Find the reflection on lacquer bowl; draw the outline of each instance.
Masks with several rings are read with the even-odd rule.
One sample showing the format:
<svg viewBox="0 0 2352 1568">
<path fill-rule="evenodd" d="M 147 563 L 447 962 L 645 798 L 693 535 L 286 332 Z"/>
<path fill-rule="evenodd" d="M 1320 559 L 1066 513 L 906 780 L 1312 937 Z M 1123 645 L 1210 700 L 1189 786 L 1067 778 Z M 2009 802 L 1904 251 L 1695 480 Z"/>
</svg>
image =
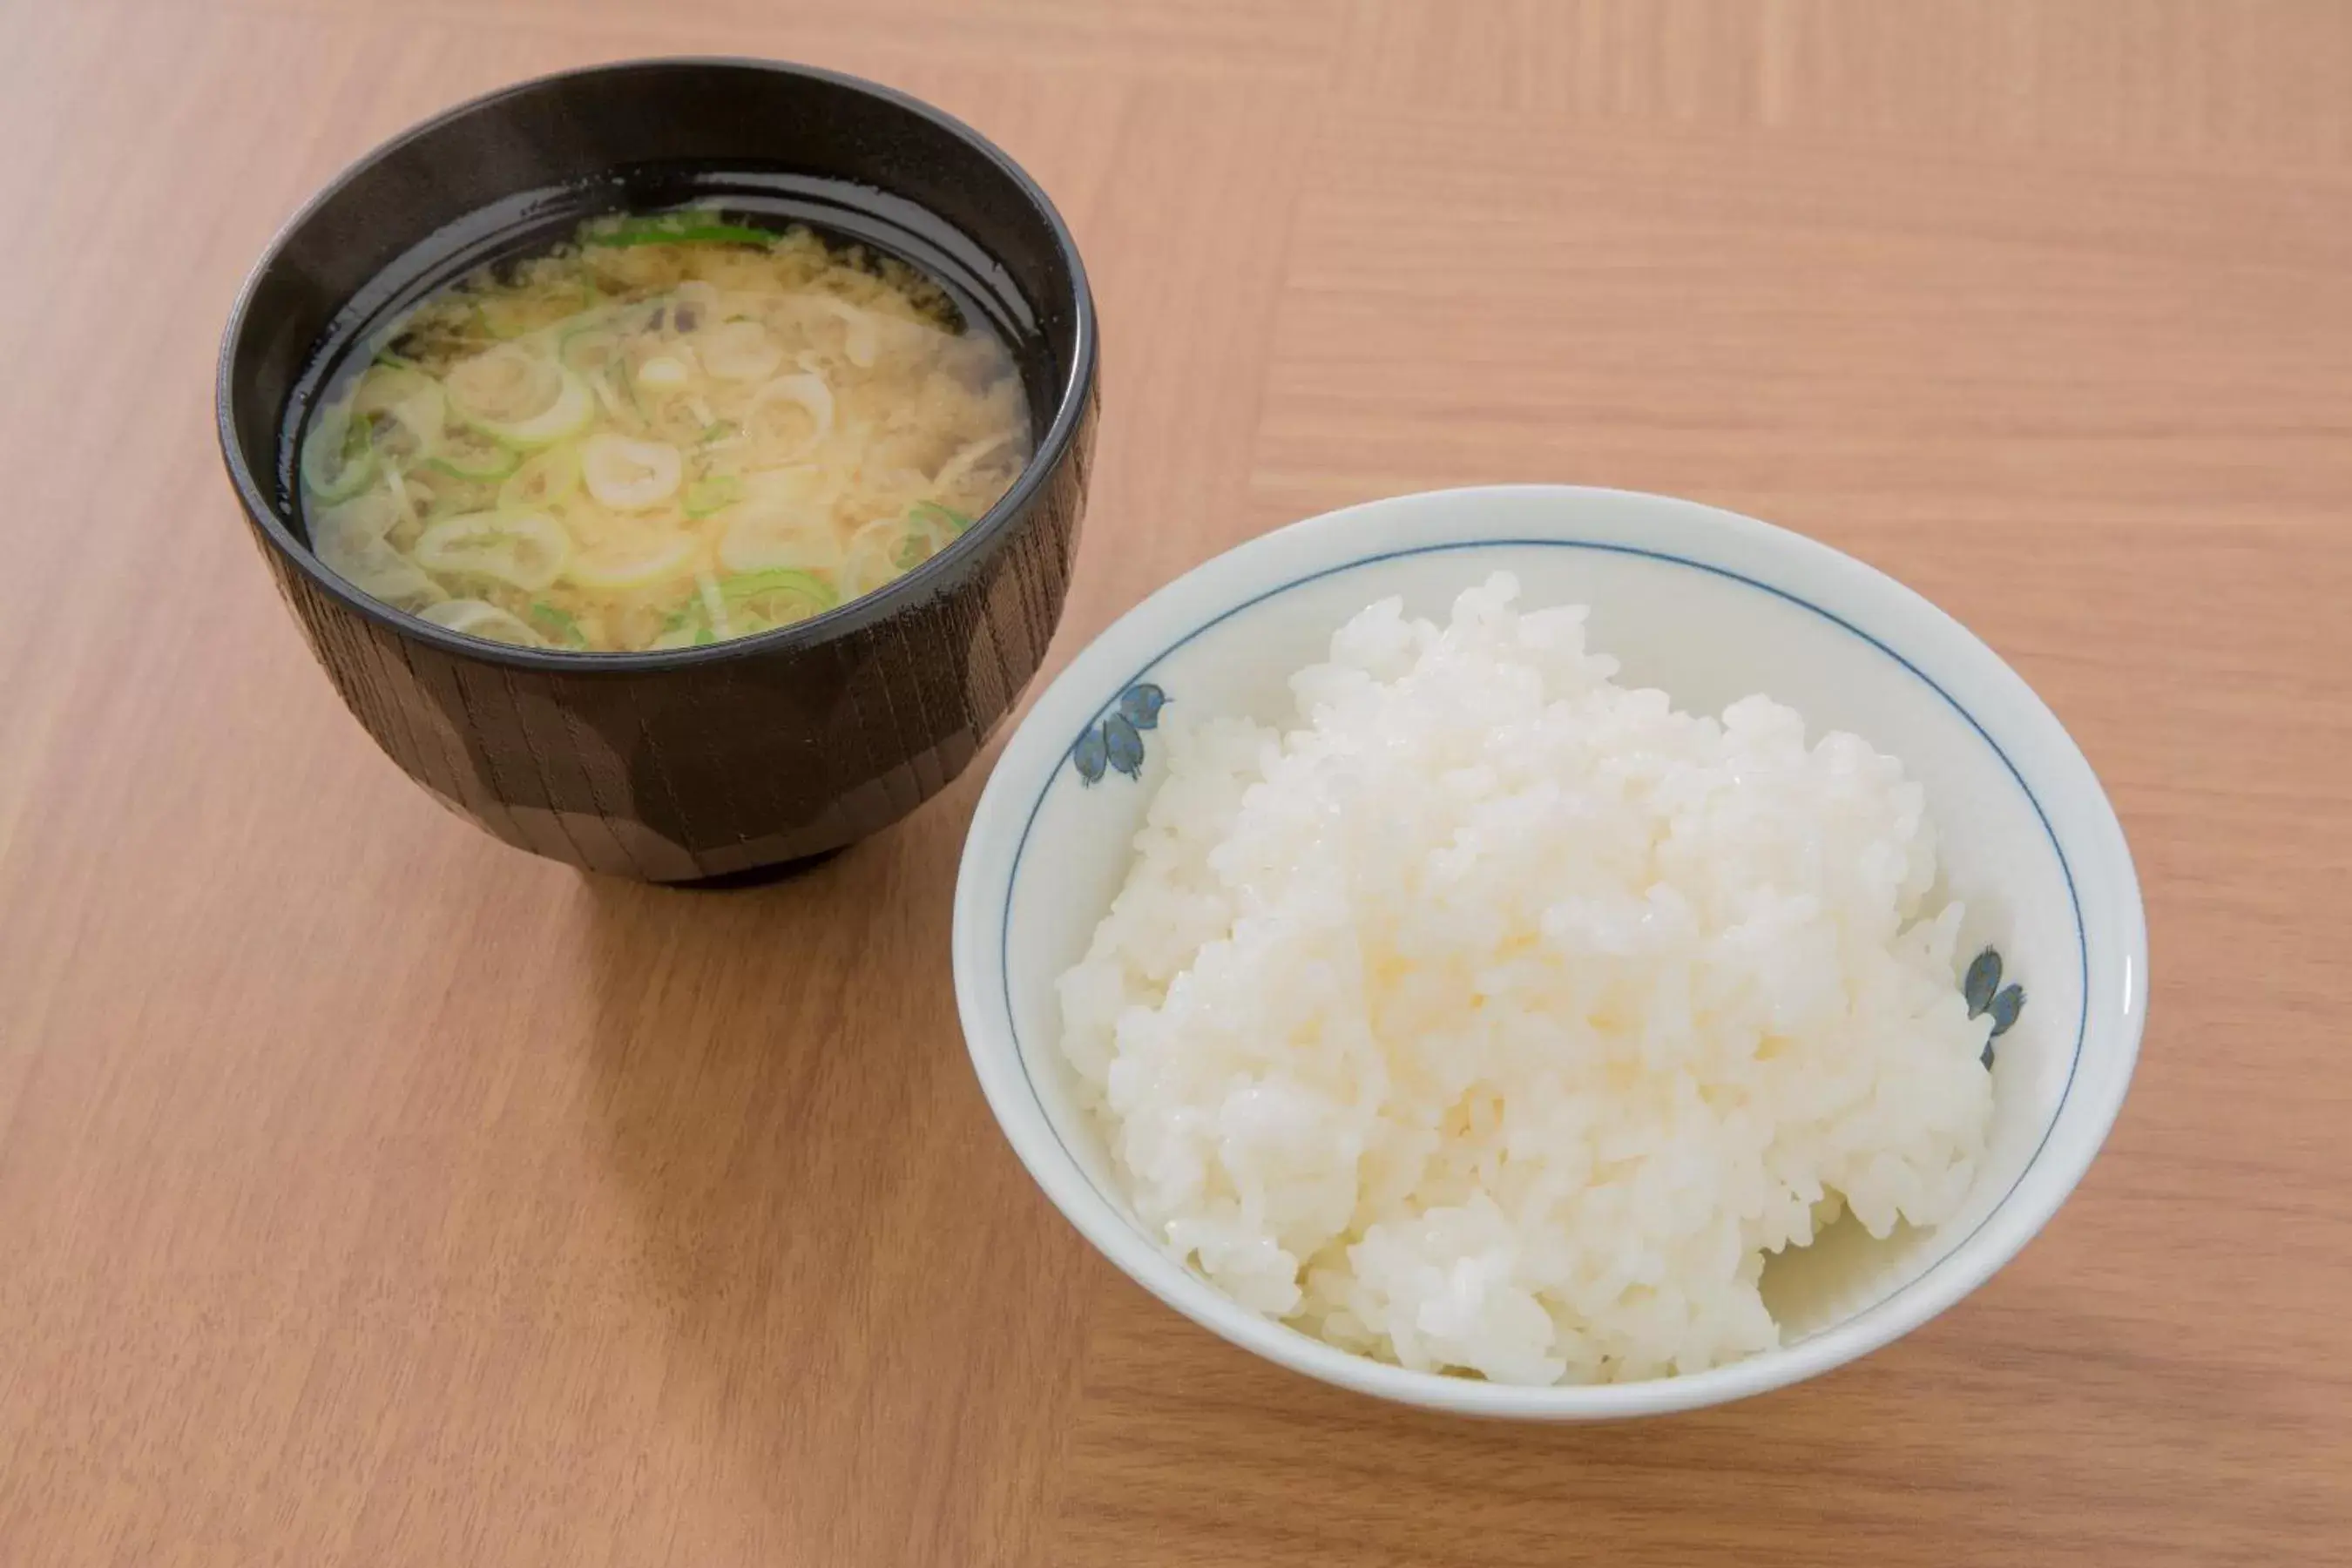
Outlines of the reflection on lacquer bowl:
<svg viewBox="0 0 2352 1568">
<path fill-rule="evenodd" d="M 957 895 L 953 963 L 969 1049 L 994 1114 L 1034 1177 L 1081 1233 L 1139 1283 L 1205 1327 L 1275 1363 L 1386 1399 L 1471 1414 L 1552 1420 L 1631 1415 L 1692 1408 L 1769 1389 L 1824 1371 L 1906 1333 L 1979 1286 L 2043 1226 L 2084 1173 L 2119 1109 L 2137 1056 L 2146 994 L 2146 937 L 2137 883 L 2119 825 L 2090 767 L 2053 715 L 2000 658 L 1956 622 L 1889 578 L 1817 542 L 1743 517 L 1664 497 L 1559 487 L 1507 487 L 1398 497 L 1308 521 L 1235 549 L 1161 590 L 1101 636 L 1047 690 L 1008 745 L 971 826 Z M 1924 790 L 1938 840 L 1943 892 L 1966 904 L 1950 980 L 1978 1016 L 1996 1016 L 1990 1131 L 1965 1197 L 1942 1223 L 1875 1240 L 1849 1221 L 1767 1263 L 1762 1293 L 1780 1328 L 1779 1346 L 1698 1372 L 1626 1382 L 1528 1386 L 1417 1370 L 1340 1349 L 1239 1305 L 1147 1234 L 1061 1047 L 1056 979 L 1079 959 L 1126 874 L 1145 806 L 1163 774 L 1168 704 L 1269 720 L 1286 714 L 1287 675 L 1324 658 L 1334 628 L 1375 599 L 1402 595 L 1407 614 L 1443 620 L 1454 596 L 1500 570 L 1517 575 L 1527 605 L 1589 604 L 1591 643 L 1621 659 L 1625 683 L 1663 688 L 1682 709 L 1710 713 L 1756 690 L 1797 708 L 1816 731 L 1849 730 L 1900 760 Z"/>
</svg>

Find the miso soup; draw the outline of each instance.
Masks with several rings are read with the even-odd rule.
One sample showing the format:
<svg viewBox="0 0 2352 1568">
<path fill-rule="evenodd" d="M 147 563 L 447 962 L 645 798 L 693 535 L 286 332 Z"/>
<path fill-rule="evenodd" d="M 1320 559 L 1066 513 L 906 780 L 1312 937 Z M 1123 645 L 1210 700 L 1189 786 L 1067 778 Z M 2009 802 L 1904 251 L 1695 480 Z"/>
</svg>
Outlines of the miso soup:
<svg viewBox="0 0 2352 1568">
<path fill-rule="evenodd" d="M 297 466 L 307 531 L 320 561 L 366 594 L 455 631 L 507 643 L 593 652 L 680 648 L 788 626 L 882 586 L 938 552 L 1006 493 L 1033 454 L 1029 408 L 1006 343 L 912 266 L 798 227 L 769 231 L 702 209 L 593 220 L 554 250 L 471 272 L 371 337 L 375 348 L 334 379 L 300 431 Z"/>
</svg>

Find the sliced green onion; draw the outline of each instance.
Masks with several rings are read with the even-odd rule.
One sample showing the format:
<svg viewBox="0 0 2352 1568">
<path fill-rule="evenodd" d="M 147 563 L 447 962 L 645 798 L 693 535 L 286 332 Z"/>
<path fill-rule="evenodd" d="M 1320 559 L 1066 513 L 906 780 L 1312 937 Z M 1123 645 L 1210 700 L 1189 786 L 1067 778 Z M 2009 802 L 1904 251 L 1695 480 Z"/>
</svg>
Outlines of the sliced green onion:
<svg viewBox="0 0 2352 1568">
<path fill-rule="evenodd" d="M 684 499 L 684 509 L 688 518 L 699 520 L 733 504 L 742 497 L 741 482 L 734 476 L 719 475 L 695 480 L 687 487 Z"/>
<path fill-rule="evenodd" d="M 926 500 L 916 503 L 909 510 L 909 519 L 922 519 L 933 516 L 959 534 L 972 525 L 973 519 L 936 501 Z"/>
<path fill-rule="evenodd" d="M 602 230 L 584 236 L 582 243 L 590 247 L 617 248 L 656 244 L 733 243 L 771 247 L 778 237 L 769 230 L 727 222 L 704 213 L 688 212 L 649 215 L 623 219 Z"/>
<path fill-rule="evenodd" d="M 450 431 L 424 467 L 463 479 L 485 481 L 499 480 L 515 472 L 523 460 L 520 452 L 478 430 L 461 429 Z"/>
<path fill-rule="evenodd" d="M 699 570 L 696 574 L 698 594 L 707 616 L 708 625 L 722 637 L 734 636 L 730 625 L 729 605 L 713 574 L 707 570 Z"/>
<path fill-rule="evenodd" d="M 558 342 L 557 356 L 564 365 L 583 374 L 590 374 L 603 368 L 618 349 L 620 339 L 614 330 L 601 322 L 572 329 L 562 334 Z"/>
<path fill-rule="evenodd" d="M 354 414 L 369 418 L 371 442 L 394 461 L 413 461 L 430 454 L 444 437 L 447 414 L 446 397 L 438 381 L 419 369 L 387 365 L 372 367 L 361 379 L 349 404 Z"/>
<path fill-rule="evenodd" d="M 581 460 L 584 482 L 591 495 L 604 506 L 615 510 L 642 510 L 660 505 L 678 490 L 684 471 L 683 457 L 676 447 L 664 441 L 643 441 L 600 431 L 581 444 Z"/>
<path fill-rule="evenodd" d="M 567 643 L 578 647 L 586 647 L 587 641 L 576 618 L 560 607 L 543 601 L 534 600 L 530 606 L 530 616 L 553 628 Z"/>
<path fill-rule="evenodd" d="M 772 453 L 771 461 L 794 461 L 822 445 L 834 428 L 836 409 L 831 390 L 821 375 L 810 373 L 800 373 L 776 378 L 761 386 L 753 395 L 743 413 L 743 426 L 756 434 L 761 411 L 770 402 L 781 402 L 798 407 L 811 423 L 811 432 L 793 451 Z"/>
<path fill-rule="evenodd" d="M 460 474 L 443 461 L 429 459 L 403 471 L 403 483 L 419 514 L 428 520 L 455 511 L 480 510 L 489 507 L 495 500 L 494 481 L 473 479 Z"/>
<path fill-rule="evenodd" d="M 546 446 L 578 434 L 592 423 L 597 404 L 585 380 L 567 366 L 559 366 L 560 383 L 556 397 L 543 411 L 520 420 L 494 419 L 469 414 L 469 422 L 488 435 L 514 446 L 530 447 Z"/>
<path fill-rule="evenodd" d="M 970 520 L 944 506 L 928 500 L 917 503 L 908 510 L 906 530 L 889 550 L 889 562 L 900 572 L 909 571 L 933 557 L 970 525 Z"/>
<path fill-rule="evenodd" d="M 500 506 L 511 508 L 541 508 L 554 506 L 570 498 L 581 486 L 583 470 L 578 447 L 566 444 L 547 448 L 532 455 L 503 483 L 498 495 Z"/>
<path fill-rule="evenodd" d="M 521 447 L 543 447 L 578 433 L 592 421 L 597 400 L 579 374 L 541 345 L 536 349 L 507 342 L 453 364 L 442 381 L 451 413 L 500 441 Z"/>
<path fill-rule="evenodd" d="M 417 540 L 413 552 L 417 564 L 435 572 L 487 575 L 534 593 L 551 585 L 562 574 L 573 551 L 570 535 L 553 517 L 541 511 L 495 510 L 446 517 L 428 525 Z"/>
<path fill-rule="evenodd" d="M 520 619 L 501 608 L 480 599 L 456 599 L 436 604 L 419 612 L 420 617 L 459 633 L 487 639 L 526 646 L 543 646 L 545 640 Z"/>
<path fill-rule="evenodd" d="M 775 568 L 730 575 L 718 584 L 718 593 L 729 608 L 736 612 L 734 631 L 740 634 L 789 625 L 829 610 L 839 602 L 837 594 L 822 579 L 807 572 L 788 568 Z"/>
<path fill-rule="evenodd" d="M 320 410 L 303 441 L 299 465 L 303 485 L 317 498 L 327 502 L 343 500 L 364 489 L 375 475 L 377 461 L 365 420 L 352 420 L 347 405 Z"/>
<path fill-rule="evenodd" d="M 814 574 L 793 568 L 772 568 L 732 574 L 720 582 L 720 593 L 730 603 L 743 602 L 760 595 L 774 593 L 793 593 L 808 598 L 823 608 L 832 608 L 839 600 L 831 587 Z"/>
<path fill-rule="evenodd" d="M 876 590 L 900 574 L 892 555 L 904 532 L 900 520 L 885 518 L 870 521 L 851 536 L 844 550 L 838 578 L 844 592 L 853 597 Z"/>
</svg>

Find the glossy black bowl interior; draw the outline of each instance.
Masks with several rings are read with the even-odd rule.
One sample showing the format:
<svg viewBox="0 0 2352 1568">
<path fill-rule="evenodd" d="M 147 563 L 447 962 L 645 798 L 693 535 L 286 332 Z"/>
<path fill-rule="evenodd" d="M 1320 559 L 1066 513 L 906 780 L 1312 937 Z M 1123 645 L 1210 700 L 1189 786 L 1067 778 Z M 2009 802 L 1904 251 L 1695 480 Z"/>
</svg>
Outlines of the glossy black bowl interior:
<svg viewBox="0 0 2352 1568">
<path fill-rule="evenodd" d="M 227 326 L 217 394 L 223 455 L 257 537 L 313 649 L 350 709 L 396 763 L 458 813 L 517 846 L 598 870 L 667 881 L 731 879 L 833 850 L 899 817 L 956 776 L 1020 697 L 1059 619 L 1083 505 L 1095 404 L 1095 319 L 1080 260 L 1050 202 L 1014 163 L 964 126 L 902 95 L 833 73 L 754 61 L 669 59 L 597 68 L 529 82 L 459 107 L 386 144 L 345 173 L 288 226 L 250 278 Z M 546 245 L 593 211 L 656 208 L 714 196 L 734 209 L 810 224 L 913 261 L 1003 334 L 1022 368 L 1039 438 L 1032 464 L 1004 500 L 939 555 L 883 589 L 793 626 L 740 640 L 658 653 L 599 654 L 507 647 L 462 637 L 381 605 L 318 563 L 302 538 L 289 435 L 339 360 L 389 312 L 490 257 Z"/>
</svg>

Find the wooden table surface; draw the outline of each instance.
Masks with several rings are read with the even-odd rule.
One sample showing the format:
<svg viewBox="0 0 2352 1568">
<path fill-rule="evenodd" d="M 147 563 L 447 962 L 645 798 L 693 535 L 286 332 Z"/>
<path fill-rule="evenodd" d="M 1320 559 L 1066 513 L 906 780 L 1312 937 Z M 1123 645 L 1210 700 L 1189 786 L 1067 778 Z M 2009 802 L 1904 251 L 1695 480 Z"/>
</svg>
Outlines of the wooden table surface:
<svg viewBox="0 0 2352 1568">
<path fill-rule="evenodd" d="M 1144 0 L 414 0 L 14 1 L 0 8 L 0 374 L 8 378 L 0 674 L 0 1563 L 133 1565 L 810 1564 L 2321 1563 L 2352 1552 L 2352 1057 L 2344 1026 L 2352 884 L 2352 6 L 2330 0 L 1958 4 Z M 698 896 L 586 879 L 496 845 L 440 811 L 374 752 L 310 663 L 238 521 L 213 447 L 215 334 L 244 268 L 314 184 L 404 122 L 490 86 L 572 63 L 666 51 L 782 55 L 881 77 L 963 114 L 1025 162 L 1060 202 L 1091 263 L 1104 318 L 1106 410 L 1088 532 L 1055 663 L 1165 578 L 1282 521 L 1382 493 L 1476 480 L 1569 479 L 1682 492 L 1793 525 L 1894 572 L 1973 626 L 2049 699 L 2102 773 L 2135 845 L 2153 928 L 2154 999 L 2137 1082 L 2104 1157 L 2048 1232 L 1973 1299 L 1863 1364 L 1738 1407 L 1626 1427 L 1526 1430 L 1402 1413 L 1268 1370 L 1148 1300 L 1065 1226 L 1001 1142 L 966 1064 L 949 988 L 950 885 L 984 764 L 906 824 L 794 886 Z"/>
</svg>

